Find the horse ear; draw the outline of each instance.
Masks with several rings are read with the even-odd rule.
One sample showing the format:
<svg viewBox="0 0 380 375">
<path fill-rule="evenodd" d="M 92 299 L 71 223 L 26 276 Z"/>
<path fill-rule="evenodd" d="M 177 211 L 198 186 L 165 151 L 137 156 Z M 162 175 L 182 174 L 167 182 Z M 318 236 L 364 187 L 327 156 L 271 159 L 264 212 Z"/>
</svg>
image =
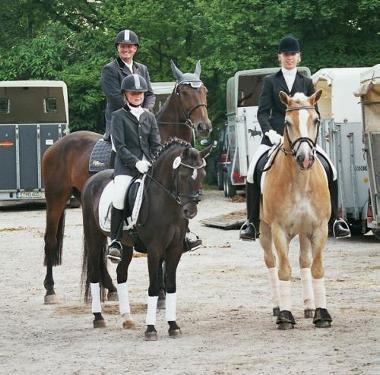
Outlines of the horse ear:
<svg viewBox="0 0 380 375">
<path fill-rule="evenodd" d="M 175 78 L 178 82 L 181 82 L 183 74 L 177 67 L 174 62 L 175 61 L 171 60 L 171 67 L 173 74 Z"/>
<path fill-rule="evenodd" d="M 201 72 L 201 67 L 200 60 L 198 60 L 195 68 L 194 74 L 199 78 L 200 78 Z"/>
<path fill-rule="evenodd" d="M 288 106 L 289 101 L 289 97 L 284 91 L 280 91 L 279 94 L 280 101 L 285 105 Z"/>
<path fill-rule="evenodd" d="M 322 94 L 322 90 L 320 88 L 318 91 L 313 94 L 310 98 L 311 104 L 313 105 L 318 102 Z"/>
<path fill-rule="evenodd" d="M 202 159 L 203 159 L 207 158 L 210 154 L 212 149 L 214 146 L 212 143 L 211 144 L 201 151 L 200 150 L 200 155 Z"/>
</svg>

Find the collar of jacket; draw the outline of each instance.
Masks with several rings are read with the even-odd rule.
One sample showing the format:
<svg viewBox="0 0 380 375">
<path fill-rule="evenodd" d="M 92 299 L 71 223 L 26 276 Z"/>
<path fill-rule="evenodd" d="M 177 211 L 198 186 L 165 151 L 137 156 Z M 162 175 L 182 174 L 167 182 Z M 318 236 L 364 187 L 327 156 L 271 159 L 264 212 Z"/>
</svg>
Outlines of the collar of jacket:
<svg viewBox="0 0 380 375">
<path fill-rule="evenodd" d="M 136 124 L 138 124 L 141 122 L 131 113 L 130 108 L 127 103 L 125 103 L 122 108 L 127 114 L 129 118 L 133 120 Z M 145 115 L 145 110 L 140 116 L 140 121 L 142 117 L 143 116 Z"/>
<path fill-rule="evenodd" d="M 116 60 L 118 65 L 121 70 L 129 74 L 130 74 L 129 68 L 125 65 L 125 64 L 118 56 Z M 139 74 L 139 68 L 135 61 L 133 61 L 132 70 L 133 68 L 133 74 Z"/>
<path fill-rule="evenodd" d="M 290 92 L 289 90 L 284 77 L 281 69 L 275 74 L 278 79 L 282 89 L 288 94 L 296 93 L 295 92 L 295 91 L 297 84 L 300 80 L 303 80 L 303 75 L 299 73 L 298 69 L 296 75 L 292 88 L 292 89 Z"/>
</svg>

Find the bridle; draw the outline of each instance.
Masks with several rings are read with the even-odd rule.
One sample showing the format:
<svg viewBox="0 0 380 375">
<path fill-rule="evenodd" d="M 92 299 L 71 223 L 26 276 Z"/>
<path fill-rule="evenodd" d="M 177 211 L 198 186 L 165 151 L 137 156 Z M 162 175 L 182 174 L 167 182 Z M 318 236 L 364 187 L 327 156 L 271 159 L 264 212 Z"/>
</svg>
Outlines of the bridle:
<svg viewBox="0 0 380 375">
<path fill-rule="evenodd" d="M 191 119 L 191 115 L 196 109 L 200 107 L 204 107 L 207 108 L 207 104 L 205 103 L 198 103 L 189 110 L 187 112 L 180 97 L 180 92 L 179 87 L 182 85 L 189 85 L 193 88 L 200 88 L 203 83 L 199 80 L 200 81 L 192 81 L 186 80 L 180 82 L 176 84 L 174 91 L 177 96 L 178 96 L 180 104 L 181 104 L 182 110 L 185 120 L 184 122 L 175 122 L 157 121 L 161 124 L 170 125 L 174 126 L 183 125 L 189 128 L 194 132 L 195 128 L 195 126 L 192 120 Z"/>
<path fill-rule="evenodd" d="M 295 156 L 297 153 L 302 143 L 307 143 L 313 152 L 315 152 L 316 144 L 318 138 L 320 123 L 318 120 L 317 132 L 316 136 L 314 140 L 308 137 L 300 137 L 291 142 L 291 140 L 286 126 L 285 130 L 285 134 L 289 143 L 289 149 L 285 149 L 284 147 L 279 148 L 287 155 L 290 154 L 290 155 Z M 315 111 L 315 106 L 311 105 L 304 105 L 306 106 L 296 107 L 287 107 L 286 112 L 298 111 L 304 109 L 314 109 Z M 297 148 L 295 147 L 298 142 L 298 146 Z"/>
<path fill-rule="evenodd" d="M 154 182 L 171 197 L 173 198 L 180 207 L 182 207 L 188 203 L 192 202 L 197 204 L 201 199 L 200 198 L 201 194 L 199 190 L 195 191 L 191 194 L 182 194 L 179 190 L 179 174 L 178 172 L 180 167 L 188 168 L 193 170 L 193 175 L 189 176 L 195 180 L 197 175 L 197 171 L 205 167 L 206 165 L 206 161 L 203 157 L 202 164 L 197 166 L 193 166 L 182 162 L 181 157 L 177 156 L 173 162 L 173 167 L 175 175 L 175 189 L 176 190 L 172 191 L 167 188 L 160 182 L 154 178 L 152 174 L 146 173 L 146 176 L 150 178 Z"/>
</svg>

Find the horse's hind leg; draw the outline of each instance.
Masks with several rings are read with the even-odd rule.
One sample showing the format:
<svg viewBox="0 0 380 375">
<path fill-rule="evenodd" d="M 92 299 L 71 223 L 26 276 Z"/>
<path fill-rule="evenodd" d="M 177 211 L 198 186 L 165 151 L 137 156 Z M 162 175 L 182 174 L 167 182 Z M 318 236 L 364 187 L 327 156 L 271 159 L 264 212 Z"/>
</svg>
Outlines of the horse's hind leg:
<svg viewBox="0 0 380 375">
<path fill-rule="evenodd" d="M 299 259 L 300 271 L 302 286 L 302 290 L 304 310 L 304 314 L 305 318 L 313 318 L 314 311 L 315 307 L 314 302 L 314 297 L 312 285 L 311 266 L 311 243 L 309 238 L 303 234 L 299 234 L 300 246 L 300 254 Z"/>
<path fill-rule="evenodd" d="M 45 255 L 46 275 L 44 281 L 44 285 L 46 292 L 44 299 L 45 304 L 57 303 L 54 287 L 53 272 L 52 267 L 61 264 L 65 217 L 65 207 L 70 195 L 70 191 L 58 191 L 46 190 L 46 226 L 44 238 L 45 245 L 44 247 Z"/>
<path fill-rule="evenodd" d="M 260 228 L 261 235 L 260 236 L 260 243 L 264 250 L 264 260 L 268 270 L 268 277 L 271 289 L 273 312 L 273 316 L 278 316 L 280 311 L 279 306 L 279 289 L 278 270 L 276 264 L 276 259 L 273 252 L 272 245 L 272 238 L 270 226 L 265 223 L 266 222 L 261 221 Z"/>
<path fill-rule="evenodd" d="M 314 315 L 313 322 L 317 328 L 322 328 L 330 327 L 332 319 L 327 309 L 326 296 L 324 277 L 324 270 L 322 262 L 323 252 L 325 248 L 327 239 L 327 225 L 320 225 L 319 229 L 316 229 L 311 241 L 313 259 L 311 268 L 312 280 L 316 310 Z"/>
<path fill-rule="evenodd" d="M 167 263 L 162 260 L 160 262 L 158 271 L 159 275 L 159 282 L 160 282 L 158 299 L 157 306 L 158 309 L 165 309 L 166 288 L 165 284 L 166 272 L 166 264 Z"/>
<path fill-rule="evenodd" d="M 128 268 L 132 258 L 133 252 L 133 247 L 123 245 L 122 258 L 117 267 L 117 291 L 119 300 L 119 304 L 120 314 L 123 320 L 122 324 L 123 328 L 127 329 L 131 329 L 135 327 L 135 324 L 132 318 L 130 308 L 128 289 L 128 282 L 127 284 L 128 276 Z"/>
</svg>

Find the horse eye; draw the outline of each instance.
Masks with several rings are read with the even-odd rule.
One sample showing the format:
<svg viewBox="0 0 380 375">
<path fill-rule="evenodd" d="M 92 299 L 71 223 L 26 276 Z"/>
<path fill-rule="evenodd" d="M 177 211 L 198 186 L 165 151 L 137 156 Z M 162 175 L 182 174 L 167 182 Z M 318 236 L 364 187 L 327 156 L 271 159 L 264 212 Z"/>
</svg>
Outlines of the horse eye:
<svg viewBox="0 0 380 375">
<path fill-rule="evenodd" d="M 290 127 L 291 126 L 291 122 L 286 119 L 285 121 L 285 125 Z"/>
<path fill-rule="evenodd" d="M 316 126 L 320 124 L 320 120 L 321 119 L 317 118 L 315 120 L 314 118 L 314 123 Z"/>
</svg>

